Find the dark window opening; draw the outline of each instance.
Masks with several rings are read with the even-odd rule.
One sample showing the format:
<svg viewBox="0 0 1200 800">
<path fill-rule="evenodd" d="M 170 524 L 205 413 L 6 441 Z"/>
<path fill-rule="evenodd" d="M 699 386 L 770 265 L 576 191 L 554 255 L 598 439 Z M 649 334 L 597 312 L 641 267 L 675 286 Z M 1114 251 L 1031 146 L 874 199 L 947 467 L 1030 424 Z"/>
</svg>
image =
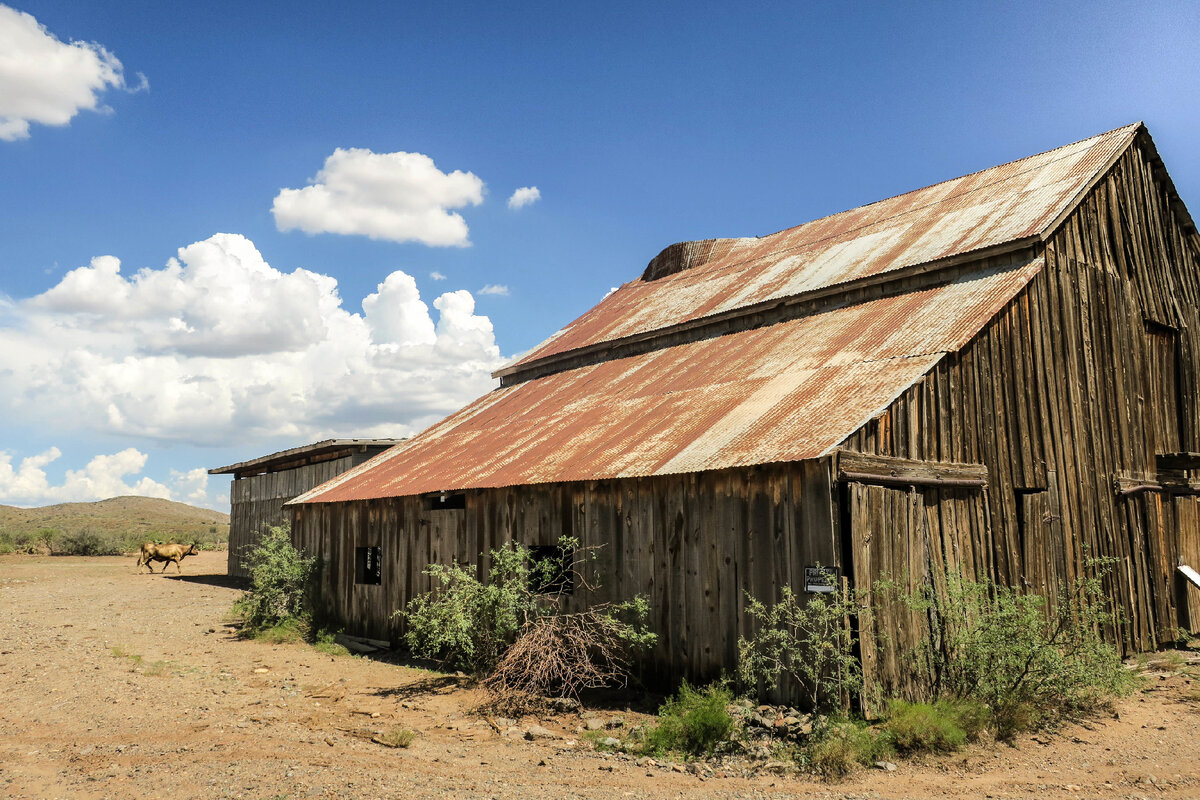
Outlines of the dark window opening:
<svg viewBox="0 0 1200 800">
<path fill-rule="evenodd" d="M 355 580 L 356 584 L 381 585 L 381 547 L 356 547 L 356 559 Z"/>
<path fill-rule="evenodd" d="M 1175 326 L 1149 318 L 1144 318 L 1144 324 L 1148 333 L 1156 334 L 1173 337 L 1178 335 L 1179 331 Z"/>
<path fill-rule="evenodd" d="M 1044 522 L 1044 494 L 1047 490 L 1043 488 L 1018 488 L 1013 489 L 1016 496 L 1016 522 L 1018 545 L 1023 559 L 1028 559 L 1028 539 L 1032 532 L 1039 530 L 1037 526 Z"/>
<path fill-rule="evenodd" d="M 530 584 L 533 592 L 547 594 L 572 594 L 574 587 L 574 572 L 572 567 L 574 559 L 574 549 L 555 545 L 533 545 L 528 548 L 530 552 Z"/>
<path fill-rule="evenodd" d="M 426 497 L 427 510 L 460 510 L 466 508 L 465 493 L 441 493 Z"/>
</svg>

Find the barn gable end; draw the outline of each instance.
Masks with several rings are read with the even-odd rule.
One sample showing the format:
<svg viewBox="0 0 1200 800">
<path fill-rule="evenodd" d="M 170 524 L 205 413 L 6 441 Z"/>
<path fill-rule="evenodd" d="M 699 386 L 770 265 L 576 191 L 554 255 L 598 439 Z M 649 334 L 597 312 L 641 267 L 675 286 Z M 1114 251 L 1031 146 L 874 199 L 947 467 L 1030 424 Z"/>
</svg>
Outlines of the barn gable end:
<svg viewBox="0 0 1200 800">
<path fill-rule="evenodd" d="M 921 558 L 904 555 L 904 568 L 918 562 L 926 579 L 943 564 L 1050 595 L 1085 572 L 1089 557 L 1116 559 L 1105 584 L 1123 620 L 1106 633 L 1127 651 L 1152 649 L 1176 638 L 1176 629 L 1200 627 L 1200 592 L 1180 593 L 1175 566 L 1200 562 L 1200 503 L 1194 485 L 1199 458 L 1172 454 L 1200 452 L 1200 417 L 1196 381 L 1200 344 L 1200 250 L 1195 229 L 1144 131 L 1048 236 L 1044 250 L 1046 267 L 959 353 L 949 355 L 881 415 L 841 443 L 851 451 L 920 459 L 976 462 L 987 466 L 990 489 L 964 525 L 942 492 L 923 492 L 922 506 L 931 508 L 913 542 L 947 527 L 978 545 L 973 552 L 958 552 L 944 535 L 935 552 L 917 544 Z M 849 485 L 841 489 L 860 504 L 860 520 L 843 518 L 862 584 L 899 569 L 895 556 L 863 543 L 891 505 L 905 502 L 882 489 Z M 960 491 L 951 500 L 960 506 L 968 500 Z M 902 622 L 884 619 L 885 629 Z"/>
</svg>

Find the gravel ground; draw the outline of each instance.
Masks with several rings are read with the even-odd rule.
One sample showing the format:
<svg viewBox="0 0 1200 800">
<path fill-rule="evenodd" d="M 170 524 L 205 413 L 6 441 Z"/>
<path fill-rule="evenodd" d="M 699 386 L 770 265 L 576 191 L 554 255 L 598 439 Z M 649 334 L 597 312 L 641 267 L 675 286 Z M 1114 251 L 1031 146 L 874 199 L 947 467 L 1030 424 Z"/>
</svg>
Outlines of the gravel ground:
<svg viewBox="0 0 1200 800">
<path fill-rule="evenodd" d="M 22 798 L 437 798 L 834 798 L 1125 798 L 1200 798 L 1200 696 L 1185 671 L 1150 673 L 1146 689 L 1118 704 L 1117 715 L 1003 745 L 977 746 L 950 757 L 900 763 L 896 772 L 865 771 L 839 784 L 767 774 L 745 777 L 737 770 L 697 774 L 597 753 L 577 732 L 584 720 L 573 714 L 495 725 L 469 712 L 479 699 L 454 678 L 362 658 L 332 657 L 300 645 L 277 646 L 236 640 L 223 618 L 238 592 L 224 579 L 225 553 L 204 553 L 183 561 L 183 575 L 137 575 L 134 558 L 0 557 L 0 797 Z M 418 732 L 410 748 L 392 750 L 371 739 L 399 725 Z M 536 724 L 554 736 L 527 741 L 523 732 Z"/>
</svg>

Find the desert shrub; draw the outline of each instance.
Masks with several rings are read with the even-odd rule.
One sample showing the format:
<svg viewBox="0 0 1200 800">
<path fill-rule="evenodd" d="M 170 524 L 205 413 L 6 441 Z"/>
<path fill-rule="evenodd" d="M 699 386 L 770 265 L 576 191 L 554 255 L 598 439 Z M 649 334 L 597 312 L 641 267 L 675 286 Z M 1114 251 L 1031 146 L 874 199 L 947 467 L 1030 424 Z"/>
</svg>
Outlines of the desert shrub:
<svg viewBox="0 0 1200 800">
<path fill-rule="evenodd" d="M 657 723 L 646 732 L 643 747 L 644 752 L 658 754 L 674 752 L 694 756 L 703 756 L 711 753 L 718 743 L 727 739 L 735 723 L 727 708 L 732 701 L 732 693 L 720 683 L 697 689 L 684 680 L 677 693 L 660 706 Z"/>
<path fill-rule="evenodd" d="M 978 583 L 947 572 L 945 594 L 940 596 L 929 589 L 901 596 L 903 601 L 928 613 L 932 631 L 914 660 L 914 667 L 927 673 L 925 677 L 936 696 L 976 701 L 987 707 L 995 733 L 1002 738 L 1065 716 L 1090 712 L 1131 689 L 1134 680 L 1114 648 L 1101 638 L 1102 625 L 1113 620 L 1110 605 L 1102 590 L 1101 577 L 1108 563 L 1092 560 L 1093 575 L 1077 580 L 1051 604 L 1042 597 L 985 581 Z"/>
<path fill-rule="evenodd" d="M 36 533 L 29 531 L 18 531 L 12 534 L 13 547 L 15 552 L 26 554 L 33 554 L 39 552 L 39 540 Z"/>
<path fill-rule="evenodd" d="M 233 614 L 244 623 L 243 632 L 250 636 L 276 628 L 285 622 L 305 632 L 312 615 L 312 596 L 320 569 L 317 559 L 306 556 L 291 544 L 288 526 L 270 527 L 261 537 L 257 545 L 250 550 L 243 564 L 250 573 L 251 588 L 234 603 Z"/>
<path fill-rule="evenodd" d="M 766 691 L 777 687 L 781 678 L 788 674 L 805 692 L 814 711 L 839 710 L 862 685 L 861 667 L 853 651 L 853 638 L 845 618 L 858 611 L 858 603 L 853 595 L 841 593 L 815 594 L 807 598 L 798 597 L 790 587 L 784 586 L 771 608 L 747 593 L 746 613 L 757 623 L 757 631 L 750 639 L 738 638 L 738 677 L 745 687 Z"/>
<path fill-rule="evenodd" d="M 116 536 L 105 536 L 90 530 L 85 529 L 59 534 L 55 537 L 51 546 L 52 554 L 59 555 L 95 556 L 110 555 L 120 555 L 125 552 L 123 540 Z"/>
<path fill-rule="evenodd" d="M 435 588 L 413 598 L 401 612 L 409 626 L 404 637 L 411 651 L 482 678 L 495 699 L 520 701 L 518 695 L 576 696 L 581 689 L 625 681 L 631 650 L 654 643 L 654 635 L 644 628 L 648 609 L 642 598 L 628 602 L 592 604 L 586 611 L 569 615 L 562 610 L 563 596 L 538 590 L 582 581 L 579 558 L 566 563 L 558 559 L 540 560 L 524 545 L 510 543 L 490 553 L 490 565 L 486 581 L 479 580 L 473 569 L 459 564 L 428 566 L 425 571 Z M 574 554 L 578 542 L 563 538 L 556 551 Z"/>
<path fill-rule="evenodd" d="M 800 755 L 800 761 L 808 770 L 829 780 L 836 780 L 844 777 L 859 768 L 888 758 L 895 752 L 889 734 L 874 730 L 865 722 L 854 720 L 825 718 L 810 738 Z"/>
<path fill-rule="evenodd" d="M 973 701 L 942 699 L 932 703 L 917 703 L 895 700 L 889 703 L 883 730 L 889 734 L 895 747 L 902 752 L 951 752 L 962 748 L 966 743 L 975 739 L 988 723 L 990 715 L 987 708 Z"/>
<path fill-rule="evenodd" d="M 450 565 L 430 564 L 424 572 L 432 579 L 434 590 L 414 597 L 402 612 L 408 625 L 404 639 L 413 653 L 480 676 L 491 671 L 520 628 L 535 612 L 535 594 L 529 590 L 529 550 L 510 543 L 499 549 L 491 551 L 491 564 L 487 582 L 481 582 L 471 569 L 456 562 Z"/>
<path fill-rule="evenodd" d="M 656 637 L 646 629 L 648 605 L 642 597 L 627 603 L 597 605 L 577 613 L 551 613 L 534 615 L 523 625 L 512 645 L 507 648 L 482 684 L 497 698 L 515 695 L 577 697 L 583 690 L 626 684 L 629 674 L 631 657 L 634 650 L 651 645 Z"/>
</svg>

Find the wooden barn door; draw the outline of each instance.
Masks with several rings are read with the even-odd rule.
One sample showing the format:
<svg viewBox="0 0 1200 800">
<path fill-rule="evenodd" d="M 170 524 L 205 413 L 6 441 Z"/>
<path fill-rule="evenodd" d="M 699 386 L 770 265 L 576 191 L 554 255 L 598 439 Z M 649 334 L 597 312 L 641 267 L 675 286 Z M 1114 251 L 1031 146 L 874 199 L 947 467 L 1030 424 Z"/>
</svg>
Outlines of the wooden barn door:
<svg viewBox="0 0 1200 800">
<path fill-rule="evenodd" d="M 1178 353 L 1178 332 L 1173 328 L 1146 320 L 1147 353 L 1146 372 L 1144 382 L 1148 394 L 1147 399 L 1151 409 L 1154 440 L 1154 452 L 1158 454 L 1176 453 L 1181 450 L 1183 420 L 1180 410 L 1179 360 Z"/>
<path fill-rule="evenodd" d="M 930 632 L 927 613 L 913 610 L 898 597 L 898 593 L 914 594 L 930 588 L 940 596 L 945 594 L 947 573 L 972 577 L 988 574 L 989 566 L 985 543 L 987 527 L 986 494 L 978 489 L 922 487 L 889 487 L 852 482 L 845 486 L 849 530 L 850 566 L 855 589 L 870 591 L 867 613 L 860 614 L 858 631 L 865 690 L 862 698 L 864 709 L 871 711 L 880 697 L 897 696 L 918 699 L 926 692 L 910 659 Z M 883 582 L 893 585 L 896 590 L 874 591 Z"/>
<path fill-rule="evenodd" d="M 1017 531 L 1020 562 L 1019 583 L 1027 590 L 1045 597 L 1053 605 L 1058 594 L 1071 584 L 1075 577 L 1076 553 L 1064 533 L 1059 508 L 1057 478 L 1055 470 L 1047 473 L 1047 488 L 1018 490 L 1016 495 Z M 1015 584 L 1018 577 L 1012 577 L 1011 581 Z"/>
<path fill-rule="evenodd" d="M 1173 500 L 1178 541 L 1178 562 L 1200 571 L 1200 497 L 1193 495 L 1176 495 Z M 1177 573 L 1172 575 L 1179 626 L 1185 628 L 1192 634 L 1200 634 L 1200 590 L 1190 586 Z"/>
</svg>

